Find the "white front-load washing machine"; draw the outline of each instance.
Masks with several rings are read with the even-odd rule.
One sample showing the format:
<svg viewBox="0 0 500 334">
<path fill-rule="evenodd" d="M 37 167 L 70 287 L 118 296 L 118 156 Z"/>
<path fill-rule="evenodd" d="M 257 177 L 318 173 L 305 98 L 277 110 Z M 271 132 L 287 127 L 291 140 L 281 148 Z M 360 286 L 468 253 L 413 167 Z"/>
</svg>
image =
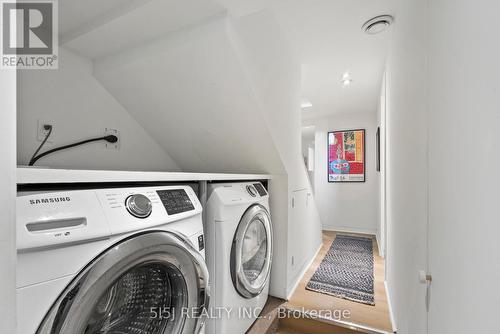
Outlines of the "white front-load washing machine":
<svg viewBox="0 0 500 334">
<path fill-rule="evenodd" d="M 247 182 L 243 183 L 232 183 L 208 184 L 208 197 L 204 222 L 206 241 L 206 258 L 209 270 L 212 296 L 206 328 L 206 334 L 244 334 L 260 314 L 268 298 L 269 285 L 272 257 L 272 228 L 269 210 L 268 193 L 260 182 Z"/>
<path fill-rule="evenodd" d="M 188 186 L 160 186 L 156 187 L 124 188 L 54 192 L 20 193 L 17 199 L 17 296 L 18 334 L 66 334 L 131 333 L 158 334 L 173 333 L 192 334 L 202 331 L 209 300 L 208 272 L 204 259 L 204 239 L 202 221 L 202 207 L 192 188 Z"/>
</svg>

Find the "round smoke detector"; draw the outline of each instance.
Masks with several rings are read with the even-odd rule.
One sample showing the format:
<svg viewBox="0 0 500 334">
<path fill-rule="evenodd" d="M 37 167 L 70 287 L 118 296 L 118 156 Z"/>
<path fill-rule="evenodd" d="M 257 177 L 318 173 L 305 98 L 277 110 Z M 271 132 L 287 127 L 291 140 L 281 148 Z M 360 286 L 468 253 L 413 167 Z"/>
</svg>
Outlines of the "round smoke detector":
<svg viewBox="0 0 500 334">
<path fill-rule="evenodd" d="M 382 15 L 373 18 L 368 21 L 362 26 L 362 30 L 368 34 L 372 35 L 380 33 L 386 30 L 393 22 L 393 17 L 389 15 Z"/>
</svg>

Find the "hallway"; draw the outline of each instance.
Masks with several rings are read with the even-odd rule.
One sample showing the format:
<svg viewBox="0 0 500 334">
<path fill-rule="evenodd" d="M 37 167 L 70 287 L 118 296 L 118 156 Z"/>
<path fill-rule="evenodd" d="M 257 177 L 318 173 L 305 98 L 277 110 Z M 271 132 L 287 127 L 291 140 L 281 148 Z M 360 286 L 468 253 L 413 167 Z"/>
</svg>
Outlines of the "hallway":
<svg viewBox="0 0 500 334">
<path fill-rule="evenodd" d="M 384 278 L 385 266 L 384 259 L 380 257 L 377 242 L 374 236 L 361 235 L 373 238 L 374 270 L 374 276 L 375 306 L 368 305 L 312 291 L 306 289 L 307 284 L 318 267 L 326 254 L 338 233 L 333 231 L 323 231 L 323 245 L 311 264 L 303 276 L 288 302 L 285 306 L 290 309 L 296 309 L 308 311 L 319 311 L 324 312 L 329 310 L 334 311 L 349 311 L 349 318 L 342 318 L 330 319 L 333 323 L 360 328 L 373 329 L 383 331 L 388 333 L 392 333 L 393 329 L 390 318 L 388 301 L 384 283 Z"/>
<path fill-rule="evenodd" d="M 355 333 L 384 334 L 395 333 L 391 320 L 389 304 L 384 281 L 385 261 L 379 254 L 378 245 L 375 236 L 356 234 L 348 234 L 350 235 L 366 237 L 372 239 L 374 263 L 374 284 L 375 306 L 369 305 L 325 294 L 307 290 L 306 286 L 324 258 L 339 232 L 323 231 L 323 243 L 314 259 L 303 275 L 288 301 L 271 297 L 262 312 L 259 319 L 246 334 L 348 334 Z"/>
<path fill-rule="evenodd" d="M 0 68 L 2 162 L 0 166 L 0 208 L 3 214 L 0 242 L 0 333 L 45 334 L 44 328 L 52 328 L 53 334 L 106 333 L 109 313 L 103 306 L 110 306 L 123 324 L 153 326 L 146 334 L 199 334 L 251 334 L 465 334 L 498 333 L 500 258 L 498 206 L 500 181 L 500 45 L 497 25 L 500 1 L 486 0 L 89 0 L 0 0 L 2 62 Z M 166 238 L 169 249 L 182 241 L 179 255 L 162 264 L 161 278 L 140 286 L 143 299 L 129 298 L 132 316 L 120 314 L 123 298 L 114 298 L 117 288 L 129 297 L 137 290 L 122 277 L 158 270 L 147 259 L 107 274 L 123 262 L 112 259 L 99 275 L 86 275 L 107 253 L 112 258 L 122 243 L 137 239 L 115 259 L 131 259 L 150 249 L 142 241 L 143 234 L 155 234 L 161 231 L 179 236 Z M 149 308 L 151 282 L 161 284 L 157 308 L 188 309 L 201 311 L 188 321 L 178 315 L 172 331 L 166 329 L 168 318 Z M 50 58 L 51 68 L 18 60 Z M 85 278 L 90 278 L 88 294 L 72 288 Z M 213 309 L 227 311 L 228 317 L 208 315 Z M 165 238 L 152 236 L 155 245 Z"/>
</svg>

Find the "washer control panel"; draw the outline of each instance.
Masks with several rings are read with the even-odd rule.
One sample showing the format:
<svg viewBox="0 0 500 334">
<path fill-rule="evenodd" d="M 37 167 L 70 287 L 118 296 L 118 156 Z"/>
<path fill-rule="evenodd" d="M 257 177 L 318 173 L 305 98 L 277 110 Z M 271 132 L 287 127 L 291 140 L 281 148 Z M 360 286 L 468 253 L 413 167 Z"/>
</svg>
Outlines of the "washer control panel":
<svg viewBox="0 0 500 334">
<path fill-rule="evenodd" d="M 169 189 L 165 190 L 158 190 L 157 193 L 160 199 L 168 214 L 168 215 L 172 215 L 184 212 L 195 210 L 195 208 L 190 198 L 184 189 Z"/>
<path fill-rule="evenodd" d="M 146 218 L 151 214 L 152 210 L 152 205 L 151 201 L 147 196 L 140 194 L 134 194 L 127 197 L 125 201 L 125 206 L 129 213 L 138 218 Z"/>
<path fill-rule="evenodd" d="M 152 228 L 172 223 L 171 227 L 175 230 L 176 226 L 182 224 L 182 233 L 189 236 L 199 230 L 198 222 L 201 221 L 202 206 L 194 191 L 190 186 L 180 185 L 163 186 L 103 189 L 94 191 L 101 204 L 110 227 L 111 232 L 115 234 L 129 232 L 136 230 Z"/>
<path fill-rule="evenodd" d="M 266 196 L 267 194 L 267 193 L 264 187 L 261 183 L 257 183 L 253 184 L 253 185 L 261 197 L 262 196 Z"/>
</svg>

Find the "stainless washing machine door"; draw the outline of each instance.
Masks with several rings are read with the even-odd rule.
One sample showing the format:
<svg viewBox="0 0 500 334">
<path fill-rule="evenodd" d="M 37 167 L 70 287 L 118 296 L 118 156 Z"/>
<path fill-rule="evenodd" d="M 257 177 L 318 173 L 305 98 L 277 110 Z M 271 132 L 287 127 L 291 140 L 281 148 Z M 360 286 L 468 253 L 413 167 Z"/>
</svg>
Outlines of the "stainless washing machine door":
<svg viewBox="0 0 500 334">
<path fill-rule="evenodd" d="M 209 301 L 208 273 L 204 260 L 187 239 L 179 235 L 167 232 L 150 232 L 133 236 L 117 244 L 106 251 L 86 267 L 72 282 L 59 297 L 50 310 L 37 330 L 37 334 L 133 334 L 198 333 L 202 327 Z"/>
<path fill-rule="evenodd" d="M 272 254 L 272 227 L 268 211 L 262 205 L 254 205 L 247 209 L 240 221 L 234 236 L 231 253 L 231 273 L 234 286 L 238 293 L 242 296 L 248 299 L 252 298 L 260 294 L 268 282 L 271 268 Z"/>
</svg>

